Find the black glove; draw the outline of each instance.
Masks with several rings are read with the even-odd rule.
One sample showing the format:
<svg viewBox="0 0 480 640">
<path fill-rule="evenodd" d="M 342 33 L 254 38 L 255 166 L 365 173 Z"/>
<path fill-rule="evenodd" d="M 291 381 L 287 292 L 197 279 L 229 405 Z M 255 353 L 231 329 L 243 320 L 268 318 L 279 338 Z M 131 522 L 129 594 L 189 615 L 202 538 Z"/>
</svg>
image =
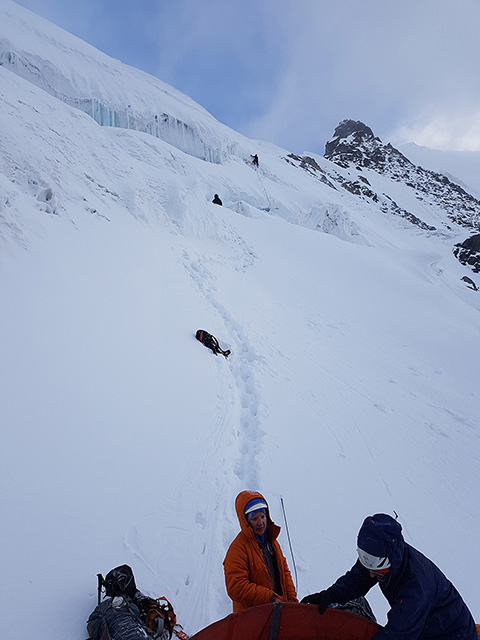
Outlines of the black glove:
<svg viewBox="0 0 480 640">
<path fill-rule="evenodd" d="M 311 594 L 304 597 L 301 601 L 301 603 L 308 604 L 314 604 L 318 605 L 318 611 L 322 615 L 331 603 L 336 602 L 336 592 L 330 588 L 317 593 Z"/>
</svg>

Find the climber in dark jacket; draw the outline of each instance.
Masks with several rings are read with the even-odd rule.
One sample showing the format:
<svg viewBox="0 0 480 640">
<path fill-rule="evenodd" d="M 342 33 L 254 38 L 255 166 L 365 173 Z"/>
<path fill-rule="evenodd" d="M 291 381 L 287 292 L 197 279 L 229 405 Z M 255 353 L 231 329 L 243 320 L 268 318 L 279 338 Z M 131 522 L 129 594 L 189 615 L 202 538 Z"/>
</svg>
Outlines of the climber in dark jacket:
<svg viewBox="0 0 480 640">
<path fill-rule="evenodd" d="M 219 345 L 217 338 L 211 334 L 204 330 L 198 329 L 195 336 L 197 340 L 198 340 L 208 348 L 216 355 L 221 354 L 226 358 L 230 355 L 231 351 L 229 350 L 223 350 Z"/>
<path fill-rule="evenodd" d="M 219 197 L 218 194 L 214 194 L 214 199 L 213 197 L 212 203 L 222 206 L 222 201 Z"/>
<path fill-rule="evenodd" d="M 359 558 L 354 566 L 328 589 L 305 597 L 301 603 L 317 604 L 322 614 L 330 604 L 338 603 L 342 604 L 349 600 L 366 594 L 377 582 L 391 607 L 386 626 L 373 636 L 372 640 L 478 640 L 475 624 L 470 612 L 457 590 L 434 563 L 405 541 L 401 532 L 402 526 L 387 514 L 377 514 L 366 519 L 359 532 L 357 540 L 357 550 Z"/>
</svg>

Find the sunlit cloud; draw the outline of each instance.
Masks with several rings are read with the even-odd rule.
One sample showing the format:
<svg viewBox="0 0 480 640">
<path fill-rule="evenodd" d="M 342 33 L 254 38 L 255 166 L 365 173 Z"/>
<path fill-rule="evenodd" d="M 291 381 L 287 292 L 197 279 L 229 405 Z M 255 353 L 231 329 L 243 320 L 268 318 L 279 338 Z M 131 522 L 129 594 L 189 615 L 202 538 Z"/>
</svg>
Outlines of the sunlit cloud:
<svg viewBox="0 0 480 640">
<path fill-rule="evenodd" d="M 392 144 L 401 144 L 412 141 L 419 145 L 441 150 L 460 151 L 480 151 L 480 107 L 468 110 L 460 109 L 451 111 L 443 110 L 430 115 L 425 115 L 413 123 L 399 127 L 393 131 L 389 138 Z"/>
</svg>

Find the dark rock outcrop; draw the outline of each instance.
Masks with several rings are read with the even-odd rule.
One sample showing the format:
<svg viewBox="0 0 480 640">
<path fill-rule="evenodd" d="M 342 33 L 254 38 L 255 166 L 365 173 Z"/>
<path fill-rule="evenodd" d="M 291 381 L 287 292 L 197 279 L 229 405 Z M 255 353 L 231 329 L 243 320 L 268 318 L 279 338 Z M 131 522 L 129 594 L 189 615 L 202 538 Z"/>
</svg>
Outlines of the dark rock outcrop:
<svg viewBox="0 0 480 640">
<path fill-rule="evenodd" d="M 480 233 L 467 238 L 463 243 L 456 244 L 453 253 L 461 263 L 466 266 L 470 266 L 475 273 L 480 273 Z"/>
</svg>

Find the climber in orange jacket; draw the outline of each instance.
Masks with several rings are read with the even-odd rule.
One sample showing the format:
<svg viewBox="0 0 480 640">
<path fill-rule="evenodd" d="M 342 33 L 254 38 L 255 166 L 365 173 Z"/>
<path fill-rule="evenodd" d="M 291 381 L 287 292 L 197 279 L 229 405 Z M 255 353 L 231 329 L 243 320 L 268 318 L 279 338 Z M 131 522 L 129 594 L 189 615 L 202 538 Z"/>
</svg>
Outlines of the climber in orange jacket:
<svg viewBox="0 0 480 640">
<path fill-rule="evenodd" d="M 263 496 L 259 492 L 243 491 L 236 497 L 235 506 L 241 530 L 229 547 L 223 563 L 227 593 L 233 602 L 233 611 L 238 612 L 249 607 L 279 601 L 297 602 L 296 592 L 286 560 L 277 541 L 280 529 L 270 518 L 268 506 Z"/>
</svg>

